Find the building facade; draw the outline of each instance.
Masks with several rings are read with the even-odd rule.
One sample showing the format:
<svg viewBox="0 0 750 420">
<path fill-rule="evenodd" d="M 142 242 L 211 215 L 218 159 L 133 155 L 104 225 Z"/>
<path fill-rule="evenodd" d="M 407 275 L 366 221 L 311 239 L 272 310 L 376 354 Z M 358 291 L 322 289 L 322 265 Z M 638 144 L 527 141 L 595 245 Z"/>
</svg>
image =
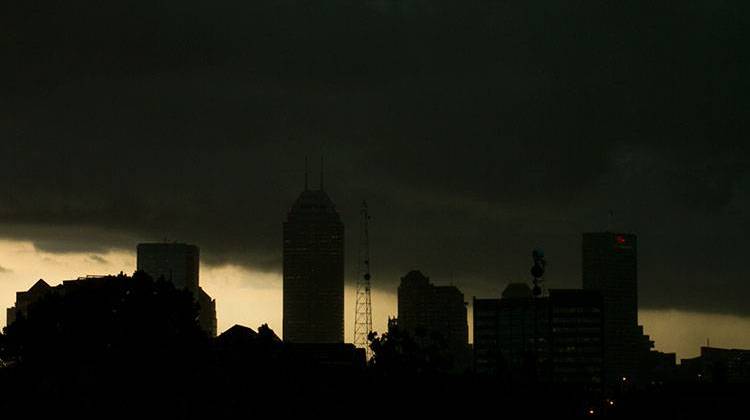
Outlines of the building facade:
<svg viewBox="0 0 750 420">
<path fill-rule="evenodd" d="M 501 299 L 473 299 L 475 369 L 481 374 L 501 374 L 516 378 L 537 378 L 546 374 L 548 370 L 543 368 L 549 361 L 549 311 L 547 298 L 533 298 L 531 288 L 523 283 L 510 283 L 504 291 Z"/>
<path fill-rule="evenodd" d="M 162 277 L 172 283 L 176 288 L 189 290 L 195 293 L 199 287 L 200 255 L 198 246 L 182 243 L 142 243 L 137 245 L 137 269 L 147 273 L 156 280 Z"/>
<path fill-rule="evenodd" d="M 466 303 L 460 290 L 453 286 L 436 286 L 430 283 L 429 279 L 418 271 L 411 271 L 402 277 L 398 290 L 398 326 L 412 336 L 418 343 L 423 344 L 437 335 L 444 341 L 446 348 L 455 368 L 460 369 L 468 365 L 468 329 Z"/>
<path fill-rule="evenodd" d="M 142 243 L 137 245 L 137 269 L 146 273 L 156 280 L 162 278 L 172 283 L 176 288 L 190 291 L 193 295 L 200 308 L 198 321 L 202 329 L 212 337 L 216 337 L 217 331 L 216 302 L 200 286 L 199 278 L 200 268 L 200 252 L 198 246 L 182 243 L 165 243 Z"/>
<path fill-rule="evenodd" d="M 679 379 L 686 382 L 708 383 L 715 384 L 750 384 L 750 349 L 730 349 L 702 346 L 700 350 L 700 356 L 689 359 L 681 359 L 681 363 L 678 368 Z"/>
<path fill-rule="evenodd" d="M 600 291 L 603 299 L 604 341 L 604 357 L 605 379 L 609 384 L 632 380 L 638 370 L 639 350 L 642 346 L 642 334 L 638 328 L 637 253 L 637 237 L 632 234 L 605 232 L 583 234 L 582 247 L 582 267 L 583 289 Z"/>
<path fill-rule="evenodd" d="M 557 289 L 549 290 L 549 296 L 534 298 L 528 285 L 521 283 L 512 283 L 505 289 L 501 299 L 473 299 L 474 319 L 474 365 L 477 373 L 488 375 L 504 375 L 515 381 L 535 381 L 574 384 L 595 388 L 600 388 L 602 381 L 603 338 L 602 303 L 601 295 L 597 292 L 573 289 L 569 290 Z"/>
<path fill-rule="evenodd" d="M 15 305 L 7 309 L 6 315 L 7 314 L 6 323 L 9 327 L 19 316 L 26 316 L 29 306 L 54 290 L 47 282 L 40 278 L 28 291 L 22 291 L 16 292 L 16 298 Z"/>
<path fill-rule="evenodd" d="M 574 289 L 551 289 L 549 293 L 550 321 L 550 355 L 552 370 L 551 376 L 555 382 L 560 383 L 584 384 L 596 388 L 601 387 L 603 379 L 603 340 L 604 336 L 603 325 L 603 302 L 601 294 L 597 291 Z"/>
<path fill-rule="evenodd" d="M 501 354 L 499 343 L 499 327 L 500 321 L 498 316 L 500 299 L 494 298 L 479 298 L 473 297 L 472 301 L 473 319 L 473 364 L 475 372 L 486 375 L 497 375 L 505 371 L 504 360 Z"/>
<path fill-rule="evenodd" d="M 288 214 L 283 226 L 283 337 L 285 341 L 300 343 L 344 343 L 344 225 L 329 196 L 322 190 L 312 191 L 306 189 L 296 200 Z"/>
</svg>

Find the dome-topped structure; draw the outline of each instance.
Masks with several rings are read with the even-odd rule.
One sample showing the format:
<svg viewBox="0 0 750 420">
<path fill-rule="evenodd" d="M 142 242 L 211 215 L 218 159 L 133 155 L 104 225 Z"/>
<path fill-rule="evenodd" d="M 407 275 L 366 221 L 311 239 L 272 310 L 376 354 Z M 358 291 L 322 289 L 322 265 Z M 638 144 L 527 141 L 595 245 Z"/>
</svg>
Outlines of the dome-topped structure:
<svg viewBox="0 0 750 420">
<path fill-rule="evenodd" d="M 532 298 L 532 291 L 528 284 L 524 283 L 509 283 L 502 293 L 502 297 L 506 299 Z"/>
<path fill-rule="evenodd" d="M 427 287 L 429 284 L 429 278 L 424 275 L 421 271 L 417 270 L 411 270 L 401 279 L 402 283 L 409 286 L 418 286 Z"/>
<path fill-rule="evenodd" d="M 340 218 L 335 208 L 334 204 L 326 192 L 322 190 L 306 190 L 302 192 L 294 203 L 289 213 L 289 221 L 294 217 L 305 216 L 311 216 L 328 215 L 339 220 Z"/>
</svg>

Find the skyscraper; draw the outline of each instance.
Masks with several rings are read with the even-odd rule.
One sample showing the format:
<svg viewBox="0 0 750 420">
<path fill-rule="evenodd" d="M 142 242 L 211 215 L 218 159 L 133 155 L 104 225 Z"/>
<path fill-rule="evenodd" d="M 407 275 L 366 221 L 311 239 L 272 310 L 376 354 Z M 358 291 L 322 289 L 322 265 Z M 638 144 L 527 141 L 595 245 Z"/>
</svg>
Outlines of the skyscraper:
<svg viewBox="0 0 750 420">
<path fill-rule="evenodd" d="M 211 336 L 216 336 L 217 324 L 215 300 L 210 297 L 199 285 L 200 254 L 198 246 L 182 243 L 142 243 L 137 245 L 137 269 L 145 272 L 155 279 L 163 278 L 171 282 L 176 288 L 190 291 L 199 305 L 200 309 L 198 322 L 205 331 Z"/>
<path fill-rule="evenodd" d="M 445 348 L 452 359 L 455 369 L 459 370 L 468 366 L 468 334 L 467 311 L 463 293 L 454 286 L 435 286 L 419 271 L 413 270 L 401 278 L 401 282 L 398 288 L 398 326 L 410 334 L 419 344 L 428 345 L 433 335 L 437 334 L 445 340 Z"/>
<path fill-rule="evenodd" d="M 190 290 L 195 293 L 199 286 L 199 277 L 200 255 L 198 246 L 181 243 L 165 243 L 142 243 L 137 245 L 137 269 L 145 272 L 155 279 L 163 278 L 171 282 L 177 288 Z"/>
<path fill-rule="evenodd" d="M 344 339 L 344 226 L 330 198 L 322 188 L 321 181 L 321 189 L 313 191 L 306 187 L 294 203 L 283 225 L 283 337 L 285 341 L 301 343 L 341 343 Z"/>
<path fill-rule="evenodd" d="M 584 233 L 582 244 L 582 272 L 584 289 L 601 291 L 603 301 L 604 349 L 604 365 L 605 379 L 611 384 L 617 381 L 631 380 L 637 368 L 638 346 L 640 336 L 638 326 L 637 283 L 637 237 L 632 234 L 603 232 L 599 233 Z"/>
</svg>

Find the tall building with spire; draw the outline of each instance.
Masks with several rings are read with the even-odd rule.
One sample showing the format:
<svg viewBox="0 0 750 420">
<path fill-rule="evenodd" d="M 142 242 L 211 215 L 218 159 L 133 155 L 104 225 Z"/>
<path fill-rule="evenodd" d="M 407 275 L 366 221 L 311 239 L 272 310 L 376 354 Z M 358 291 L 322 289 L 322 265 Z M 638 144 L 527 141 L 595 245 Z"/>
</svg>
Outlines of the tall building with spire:
<svg viewBox="0 0 750 420">
<path fill-rule="evenodd" d="M 301 343 L 342 343 L 344 339 L 344 226 L 330 198 L 323 188 L 323 177 L 321 172 L 320 189 L 311 191 L 308 186 L 306 169 L 305 174 L 305 188 L 293 205 L 283 225 L 283 337 L 285 341 Z"/>
<path fill-rule="evenodd" d="M 582 248 L 582 272 L 584 289 L 600 291 L 603 298 L 604 344 L 604 359 L 605 379 L 611 384 L 631 380 L 635 374 L 638 354 L 638 344 L 642 336 L 638 323 L 637 260 L 637 236 L 632 234 L 607 232 L 583 233 Z"/>
</svg>

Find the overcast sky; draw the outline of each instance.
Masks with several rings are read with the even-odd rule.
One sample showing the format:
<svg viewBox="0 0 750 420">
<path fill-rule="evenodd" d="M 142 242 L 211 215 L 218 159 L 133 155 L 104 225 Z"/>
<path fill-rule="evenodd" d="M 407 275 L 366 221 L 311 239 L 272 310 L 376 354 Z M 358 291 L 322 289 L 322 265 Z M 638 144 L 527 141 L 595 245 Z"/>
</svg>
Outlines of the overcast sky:
<svg viewBox="0 0 750 420">
<path fill-rule="evenodd" d="M 39 1 L 5 2 L 0 11 L 0 236 L 48 255 L 98 255 L 132 251 L 137 242 L 165 238 L 199 244 L 205 266 L 218 270 L 227 263 L 256 273 L 278 274 L 281 262 L 281 222 L 303 185 L 304 157 L 309 156 L 316 186 L 320 155 L 324 155 L 325 186 L 347 225 L 347 273 L 355 269 L 358 205 L 365 198 L 370 205 L 374 285 L 382 293 L 392 292 L 405 271 L 418 267 L 439 284 L 455 283 L 469 297 L 498 295 L 509 281 L 528 281 L 531 249 L 538 246 L 547 251 L 549 287 L 580 287 L 580 233 L 608 228 L 639 234 L 640 305 L 643 310 L 676 310 L 725 316 L 750 316 L 747 268 L 750 192 L 747 132 L 750 109 L 747 5 L 742 1 L 627 2 L 399 1 L 225 1 L 165 0 L 157 2 Z M 14 265 L 8 255 L 0 255 L 0 275 Z"/>
</svg>

